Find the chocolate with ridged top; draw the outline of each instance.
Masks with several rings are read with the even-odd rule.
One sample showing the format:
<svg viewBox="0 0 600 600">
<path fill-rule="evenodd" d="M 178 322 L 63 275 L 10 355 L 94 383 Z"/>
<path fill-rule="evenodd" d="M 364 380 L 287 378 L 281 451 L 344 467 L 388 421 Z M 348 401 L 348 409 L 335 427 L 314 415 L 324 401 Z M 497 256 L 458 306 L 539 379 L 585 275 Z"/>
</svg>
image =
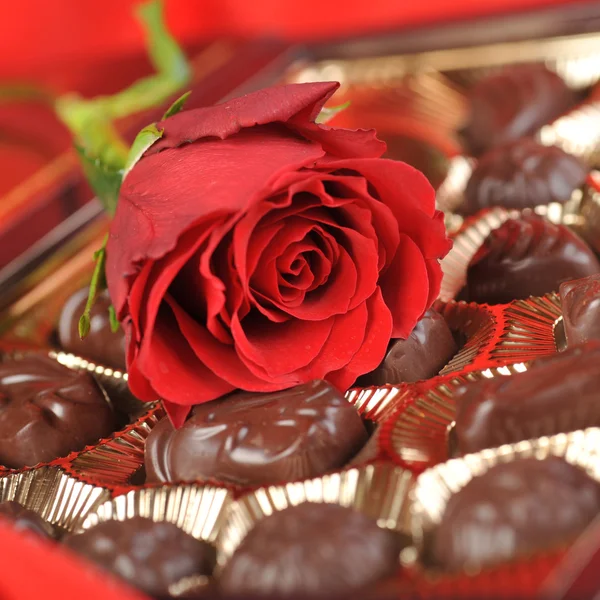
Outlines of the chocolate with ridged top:
<svg viewBox="0 0 600 600">
<path fill-rule="evenodd" d="M 457 408 L 454 432 L 458 453 L 465 454 L 541 436 L 546 436 L 600 425 L 600 342 L 595 341 L 581 346 L 572 347 L 562 353 L 534 361 L 528 371 L 507 377 L 498 377 L 467 384 L 456 392 L 455 399 Z"/>
<path fill-rule="evenodd" d="M 150 595 L 157 596 L 168 595 L 170 586 L 189 576 L 196 575 L 211 576 L 216 563 L 216 550 L 212 545 L 204 541 L 195 539 L 170 522 L 157 522 L 141 517 L 134 517 L 123 521 L 111 520 L 99 524 L 79 534 L 71 536 L 65 540 L 65 545 L 69 548 Z"/>
<path fill-rule="evenodd" d="M 0 503 L 0 519 L 8 519 L 17 530 L 29 531 L 42 537 L 51 539 L 55 537 L 56 533 L 52 525 L 35 512 L 23 506 L 15 501 L 5 501 Z"/>
<path fill-rule="evenodd" d="M 343 467 L 367 441 L 368 435 L 365 427 L 355 408 L 331 385 L 323 381 L 313 382 L 275 393 L 254 393 L 238 392 L 215 401 L 194 406 L 189 419 L 176 431 L 166 418 L 153 429 L 146 442 L 145 463 L 148 481 L 161 482 L 213 479 L 240 485 L 257 485 L 318 476 L 329 470 Z"/>
<path fill-rule="evenodd" d="M 525 299 L 531 296 L 540 296 L 558 290 L 561 283 L 570 280 L 600 273 L 600 263 L 588 245 L 565 225 L 556 225 L 537 215 L 531 214 L 515 219 L 511 219 L 492 231 L 472 260 L 467 271 L 467 297 L 470 302 L 493 304 L 504 304 L 516 299 Z"/>
<path fill-rule="evenodd" d="M 434 531 L 429 555 L 434 565 L 449 570 L 470 569 L 503 562 L 569 542 L 578 536 L 594 519 L 600 511 L 600 485 L 582 470 L 557 457 L 542 459 L 526 458 L 498 464 L 482 475 L 474 478 L 449 499 L 440 523 Z"/>
<path fill-rule="evenodd" d="M 116 418 L 104 392 L 90 373 L 69 369 L 45 355 L 33 354 L 20 359 L 0 358 L 0 464 L 7 467 L 19 468 L 53 460 L 85 447 L 112 433 L 116 428 Z"/>
<path fill-rule="evenodd" d="M 406 340 L 398 339 L 391 342 L 386 356 L 380 366 L 370 373 L 363 376 L 357 381 L 356 385 L 361 387 L 376 386 L 406 382 L 414 382 L 432 377 L 438 374 L 441 370 L 457 352 L 457 346 L 451 331 L 443 316 L 430 308 L 418 323 Z"/>
<path fill-rule="evenodd" d="M 553 121 L 575 105 L 577 98 L 560 77 L 540 63 L 510 66 L 479 81 L 472 89 L 469 95 L 470 105 L 469 119 L 462 131 L 468 153 L 478 157 L 489 149 L 504 143 L 536 132 L 544 125 Z"/>
<path fill-rule="evenodd" d="M 544 146 L 529 138 L 523 138 L 493 149 L 481 157 L 470 178 L 465 191 L 465 203 L 459 208 L 463 214 L 473 214 L 479 210 L 496 206 L 519 209 L 531 208 L 556 202 L 563 204 L 569 200 L 575 190 L 581 188 L 587 178 L 588 168 L 580 159 L 567 153 L 555 146 Z"/>
<path fill-rule="evenodd" d="M 278 511 L 258 522 L 249 532 L 224 568 L 219 579 L 220 586 L 226 593 L 243 597 L 267 596 L 273 598 L 343 598 L 362 588 L 370 589 L 370 585 L 395 572 L 399 566 L 399 554 L 402 542 L 400 536 L 379 527 L 374 520 L 352 509 L 333 504 L 305 503 Z"/>
<path fill-rule="evenodd" d="M 79 335 L 78 324 L 80 318 L 84 311 L 88 296 L 88 288 L 84 288 L 72 295 L 65 304 L 60 316 L 57 331 L 60 346 L 65 351 L 116 369 L 125 370 L 125 336 L 122 329 L 115 333 L 112 332 L 109 317 L 109 309 L 111 302 L 107 290 L 98 295 L 91 311 L 90 333 L 82 340 Z"/>
<path fill-rule="evenodd" d="M 592 340 L 600 340 L 600 273 L 585 278 L 563 283 L 560 287 L 560 293 L 565 334 L 568 346 L 577 345 Z"/>
</svg>

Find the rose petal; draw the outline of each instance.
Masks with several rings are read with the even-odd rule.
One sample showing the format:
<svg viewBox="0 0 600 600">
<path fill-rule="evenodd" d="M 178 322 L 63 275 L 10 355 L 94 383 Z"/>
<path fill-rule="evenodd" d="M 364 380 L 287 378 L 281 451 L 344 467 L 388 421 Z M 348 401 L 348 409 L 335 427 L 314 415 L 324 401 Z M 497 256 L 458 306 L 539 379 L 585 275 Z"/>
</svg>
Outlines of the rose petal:
<svg viewBox="0 0 600 600">
<path fill-rule="evenodd" d="M 392 337 L 406 339 L 426 309 L 429 296 L 429 278 L 425 260 L 419 248 L 409 236 L 401 235 L 400 244 L 393 263 L 381 279 L 380 284 L 384 300 L 392 315 L 394 324 Z"/>
<path fill-rule="evenodd" d="M 392 328 L 392 315 L 383 299 L 381 291 L 377 289 L 371 298 L 367 300 L 366 305 L 368 312 L 368 321 L 364 330 L 364 337 L 357 352 L 345 367 L 328 375 L 326 379 L 339 389 L 345 391 L 355 382 L 358 377 L 375 369 L 382 361 L 387 351 Z"/>
<path fill-rule="evenodd" d="M 274 126 L 264 126 L 242 131 L 233 138 L 221 141 L 205 141 L 147 157 L 141 160 L 127 176 L 121 188 L 117 210 L 111 226 L 107 250 L 107 275 L 115 308 L 121 318 L 129 289 L 129 277 L 137 272 L 139 261 L 156 260 L 174 249 L 180 236 L 207 217 L 213 218 L 239 214 L 254 202 L 264 198 L 264 189 L 269 189 L 269 180 L 283 170 L 294 170 L 311 163 L 323 155 L 322 149 L 315 143 L 292 137 Z"/>
</svg>

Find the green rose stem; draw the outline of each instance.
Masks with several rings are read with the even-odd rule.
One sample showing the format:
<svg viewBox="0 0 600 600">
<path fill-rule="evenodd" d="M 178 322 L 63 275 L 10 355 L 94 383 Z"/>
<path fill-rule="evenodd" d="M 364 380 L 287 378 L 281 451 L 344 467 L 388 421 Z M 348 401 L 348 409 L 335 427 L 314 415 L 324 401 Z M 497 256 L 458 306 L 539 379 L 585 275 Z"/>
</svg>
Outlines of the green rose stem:
<svg viewBox="0 0 600 600">
<path fill-rule="evenodd" d="M 130 148 L 121 136 L 115 124 L 118 119 L 161 105 L 189 82 L 191 70 L 184 53 L 165 25 L 162 1 L 154 0 L 139 6 L 136 13 L 145 31 L 149 56 L 156 73 L 134 83 L 129 87 L 114 95 L 85 99 L 77 94 L 68 94 L 60 97 L 53 103 L 60 119 L 71 131 L 84 173 L 92 188 L 108 213 L 114 215 L 122 182 L 124 178 L 148 147 L 162 135 L 154 123 L 146 127 L 138 134 Z M 82 339 L 89 333 L 91 322 L 91 311 L 98 294 L 105 289 L 106 237 L 101 248 L 94 254 L 95 268 L 91 279 L 88 299 L 83 313 L 79 321 L 79 333 Z M 164 116 L 170 116 L 180 111 L 189 93 L 174 102 Z M 109 309 L 112 330 L 119 330 L 114 306 Z"/>
</svg>

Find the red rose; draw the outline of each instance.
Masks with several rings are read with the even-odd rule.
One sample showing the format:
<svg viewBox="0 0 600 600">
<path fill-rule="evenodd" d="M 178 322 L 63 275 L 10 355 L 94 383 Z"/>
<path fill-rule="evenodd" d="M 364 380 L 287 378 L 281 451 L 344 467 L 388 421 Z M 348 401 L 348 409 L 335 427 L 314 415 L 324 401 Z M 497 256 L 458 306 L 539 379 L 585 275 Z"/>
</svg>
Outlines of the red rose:
<svg viewBox="0 0 600 600">
<path fill-rule="evenodd" d="M 381 362 L 391 337 L 406 337 L 438 294 L 441 277 L 439 261 L 449 250 L 442 214 L 434 209 L 434 191 L 421 173 L 406 164 L 379 158 L 386 148 L 373 131 L 334 129 L 314 122 L 324 104 L 339 86 L 335 82 L 273 87 L 212 107 L 183 112 L 158 124 L 165 133 L 133 168 L 123 183 L 107 249 L 107 277 L 111 298 L 129 336 L 128 355 L 129 384 L 134 394 L 146 401 L 162 397 L 175 424 L 182 423 L 191 405 L 211 400 L 237 388 L 253 391 L 275 391 L 320 377 L 344 390 Z"/>
</svg>

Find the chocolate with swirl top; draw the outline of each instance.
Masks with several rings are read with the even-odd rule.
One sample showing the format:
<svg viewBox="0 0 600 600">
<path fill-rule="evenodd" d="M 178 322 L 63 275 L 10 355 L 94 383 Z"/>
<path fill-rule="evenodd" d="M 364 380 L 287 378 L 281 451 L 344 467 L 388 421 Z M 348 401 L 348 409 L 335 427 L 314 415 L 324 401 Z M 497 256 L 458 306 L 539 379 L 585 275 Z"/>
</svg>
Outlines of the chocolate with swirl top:
<svg viewBox="0 0 600 600">
<path fill-rule="evenodd" d="M 115 415 L 102 389 L 90 373 L 68 369 L 46 355 L 34 354 L 20 359 L 0 358 L 0 464 L 12 468 L 31 466 L 65 456 L 107 436 L 116 429 Z"/>
<path fill-rule="evenodd" d="M 582 470 L 557 457 L 543 459 L 525 458 L 498 464 L 482 475 L 475 477 L 448 500 L 441 522 L 435 530 L 431 546 L 431 558 L 435 565 L 450 570 L 470 569 L 511 560 L 519 556 L 532 554 L 573 540 L 593 521 L 600 511 L 600 485 Z"/>
<path fill-rule="evenodd" d="M 587 177 L 588 169 L 580 159 L 567 153 L 555 146 L 544 146 L 529 138 L 521 139 L 493 149 L 481 157 L 471 176 L 465 191 L 465 201 L 460 210 L 465 214 L 472 214 L 482 209 L 497 206 L 508 208 L 523 209 L 557 202 L 562 204 L 570 199 L 574 191 L 583 185 Z"/>
<path fill-rule="evenodd" d="M 196 575 L 211 576 L 216 562 L 216 549 L 206 541 L 198 540 L 187 534 L 174 524 L 167 522 L 157 522 L 141 517 L 134 517 L 123 521 L 111 520 L 99 524 L 79 534 L 71 536 L 65 540 L 65 545 L 70 549 L 96 563 L 101 567 L 154 597 L 169 595 L 169 587 L 185 577 Z"/>
<path fill-rule="evenodd" d="M 469 153 L 477 157 L 495 146 L 534 133 L 544 125 L 556 119 L 576 103 L 577 99 L 574 92 L 569 89 L 561 78 L 541 64 L 527 64 L 508 67 L 479 81 L 470 92 L 470 117 L 462 132 Z"/>
<path fill-rule="evenodd" d="M 563 283 L 560 287 L 560 293 L 564 328 L 568 346 L 584 343 L 590 340 L 600 340 L 600 275 L 596 274 L 585 278 Z"/>
<path fill-rule="evenodd" d="M 369 592 L 371 585 L 398 570 L 402 538 L 393 532 L 382 529 L 371 519 L 357 511 L 334 504 L 306 502 L 271 514 L 257 523 L 244 539 L 222 571 L 219 583 L 224 592 L 242 597 L 299 598 L 348 598 L 350 593 L 366 587 Z M 373 597 L 366 593 L 355 595 L 362 598 Z"/>
<path fill-rule="evenodd" d="M 60 316 L 57 331 L 60 345 L 63 350 L 110 367 L 117 369 L 125 370 L 125 337 L 122 329 L 115 333 L 112 332 L 109 319 L 109 308 L 111 301 L 106 290 L 97 297 L 91 313 L 90 333 L 82 340 L 79 335 L 78 326 L 80 317 L 83 313 L 88 297 L 88 288 L 84 288 L 72 295 L 65 304 Z"/>
<path fill-rule="evenodd" d="M 600 263 L 586 243 L 566 226 L 553 224 L 540 216 L 532 214 L 507 221 L 498 228 L 492 231 L 472 260 L 467 271 L 466 295 L 469 301 L 490 304 L 504 304 L 516 299 L 525 299 L 531 296 L 540 296 L 558 290 L 561 283 L 570 280 L 600 273 Z"/>
<path fill-rule="evenodd" d="M 238 392 L 218 400 L 194 406 L 189 418 L 180 429 L 175 430 L 168 419 L 163 419 L 151 432 L 146 442 L 145 463 L 148 481 L 163 482 L 211 479 L 247 486 L 314 477 L 343 466 L 356 454 L 367 441 L 367 430 L 355 408 L 331 385 L 323 381 L 315 381 L 276 393 L 254 393 Z"/>
<path fill-rule="evenodd" d="M 443 316 L 430 308 L 417 324 L 407 339 L 392 340 L 386 356 L 380 366 L 372 372 L 361 377 L 357 382 L 357 386 L 363 387 L 414 382 L 432 377 L 438 374 L 441 370 L 457 352 L 457 346 L 450 329 Z"/>
<path fill-rule="evenodd" d="M 528 371 L 507 377 L 497 377 L 466 384 L 456 392 L 455 399 L 457 408 L 454 432 L 457 449 L 461 455 L 520 441 L 600 425 L 600 404 L 597 399 L 600 386 L 600 342 L 594 341 L 581 346 L 572 347 L 561 353 L 534 361 Z"/>
</svg>

